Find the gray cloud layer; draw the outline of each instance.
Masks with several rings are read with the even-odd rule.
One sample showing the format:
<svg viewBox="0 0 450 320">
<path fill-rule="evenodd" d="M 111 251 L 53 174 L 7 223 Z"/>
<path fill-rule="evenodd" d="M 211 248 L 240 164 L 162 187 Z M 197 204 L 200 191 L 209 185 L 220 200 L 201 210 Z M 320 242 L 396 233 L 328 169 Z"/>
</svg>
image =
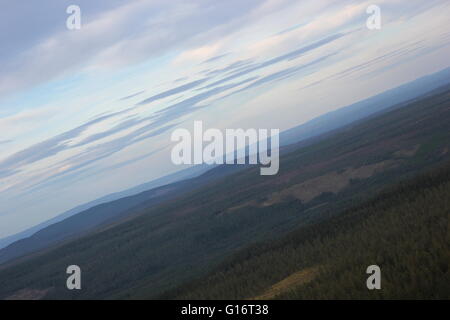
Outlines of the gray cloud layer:
<svg viewBox="0 0 450 320">
<path fill-rule="evenodd" d="M 72 148 L 84 146 L 146 122 L 152 122 L 125 136 L 95 147 L 100 154 L 80 165 L 86 165 L 94 161 L 99 160 L 125 148 L 124 141 L 129 145 L 156 135 L 152 132 L 147 132 L 160 127 L 164 128 L 156 134 L 162 133 L 171 127 L 169 123 L 204 106 L 199 105 L 205 100 L 222 93 L 248 83 L 253 82 L 232 94 L 253 88 L 272 81 L 282 79 L 294 74 L 299 71 L 322 61 L 328 57 L 322 57 L 308 64 L 286 69 L 261 78 L 255 76 L 234 83 L 226 84 L 231 81 L 245 76 L 256 71 L 284 61 L 290 61 L 299 57 L 306 53 L 342 38 L 346 34 L 338 33 L 308 45 L 287 53 L 259 63 L 253 63 L 249 60 L 244 61 L 238 60 L 223 68 L 215 71 L 216 74 L 226 73 L 240 67 L 244 69 L 213 82 L 200 89 L 205 91 L 171 105 L 159 111 L 155 115 L 144 118 L 133 118 L 125 120 L 108 130 L 92 134 L 77 144 L 69 145 L 71 140 L 81 135 L 87 128 L 106 120 L 127 113 L 131 108 L 120 112 L 104 115 L 57 136 L 32 146 L 9 157 L 0 162 L 0 177 L 6 177 L 17 173 L 20 167 L 30 164 L 55 155 L 62 151 Z M 190 82 L 159 93 L 141 101 L 136 106 L 144 105 L 188 91 L 198 87 L 213 78 L 212 76 Z M 139 92 L 121 99 L 127 99 L 143 93 Z M 89 156 L 94 153 L 88 149 Z M 79 157 L 85 156 L 82 152 Z"/>
<path fill-rule="evenodd" d="M 25 4 L 19 1 L 10 1 L 2 6 L 0 13 L 0 30 L 9 30 L 1 34 L 0 43 L 2 43 L 0 73 L 0 96 L 48 81 L 73 69 L 88 65 L 103 65 L 107 64 L 111 67 L 142 61 L 151 57 L 161 55 L 175 48 L 194 46 L 202 41 L 213 38 L 220 33 L 220 28 L 236 29 L 246 21 L 242 18 L 261 5 L 261 0 L 235 0 L 187 3 L 182 0 L 171 0 L 170 4 L 164 0 L 132 0 L 124 2 L 116 0 L 110 1 L 103 0 L 97 1 L 82 0 L 77 2 L 82 10 L 82 29 L 73 33 L 65 28 L 65 21 L 68 16 L 65 11 L 70 1 L 55 1 L 43 0 Z M 22 12 L 21 20 L 13 13 Z M 177 12 L 178 7 L 184 8 L 186 12 Z"/>
</svg>

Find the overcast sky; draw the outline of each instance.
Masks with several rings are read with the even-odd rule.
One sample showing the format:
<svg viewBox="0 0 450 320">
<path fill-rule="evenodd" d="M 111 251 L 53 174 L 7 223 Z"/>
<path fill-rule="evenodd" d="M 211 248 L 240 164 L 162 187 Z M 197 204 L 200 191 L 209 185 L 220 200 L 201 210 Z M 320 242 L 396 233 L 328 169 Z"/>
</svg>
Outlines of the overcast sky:
<svg viewBox="0 0 450 320">
<path fill-rule="evenodd" d="M 450 52 L 450 33 L 448 29 L 450 1 L 398 0 L 361 1 L 295 0 L 129 0 L 42 0 L 38 1 L 0 0 L 0 237 L 10 235 L 55 216 L 81 203 L 149 181 L 180 169 L 170 163 L 170 133 L 177 127 L 191 128 L 194 120 L 204 120 L 204 127 L 225 128 L 276 128 L 284 130 L 302 123 L 322 114 L 448 67 Z M 382 26 L 380 30 L 368 30 L 366 7 L 375 3 L 381 8 Z M 81 30 L 66 29 L 67 8 L 71 3 L 81 7 Z"/>
</svg>

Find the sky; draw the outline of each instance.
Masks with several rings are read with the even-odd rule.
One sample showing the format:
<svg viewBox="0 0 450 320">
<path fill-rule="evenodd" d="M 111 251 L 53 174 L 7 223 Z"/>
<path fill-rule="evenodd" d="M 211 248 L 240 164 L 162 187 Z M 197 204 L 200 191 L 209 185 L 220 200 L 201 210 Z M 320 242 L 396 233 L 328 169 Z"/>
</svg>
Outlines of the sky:
<svg viewBox="0 0 450 320">
<path fill-rule="evenodd" d="M 78 205 L 152 180 L 182 169 L 170 162 L 171 134 L 177 127 L 191 129 L 195 120 L 202 120 L 205 128 L 261 128 L 286 130 L 323 114 L 450 66 L 450 33 L 448 29 L 450 2 L 445 0 L 377 0 L 371 1 L 331 0 L 232 0 L 222 1 L 200 0 L 67 0 L 52 1 L 0 0 L 0 238 L 16 233 L 42 222 Z M 68 5 L 78 5 L 81 10 L 81 29 L 71 30 L 66 27 Z M 375 3 L 381 10 L 381 27 L 378 31 L 367 28 L 367 8 Z"/>
</svg>

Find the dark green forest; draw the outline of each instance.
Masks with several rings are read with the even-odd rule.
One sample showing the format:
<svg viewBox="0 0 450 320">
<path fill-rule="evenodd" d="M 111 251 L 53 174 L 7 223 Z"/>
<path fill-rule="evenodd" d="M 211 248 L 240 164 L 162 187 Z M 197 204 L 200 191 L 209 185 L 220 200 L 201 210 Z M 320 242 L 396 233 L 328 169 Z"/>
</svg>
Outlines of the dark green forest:
<svg viewBox="0 0 450 320">
<path fill-rule="evenodd" d="M 385 190 L 371 200 L 348 210 L 339 215 L 318 223 L 300 228 L 280 240 L 258 244 L 241 251 L 215 269 L 211 274 L 179 289 L 167 293 L 160 298 L 191 299 L 241 299 L 256 298 L 264 293 L 274 284 L 301 270 L 314 270 L 313 275 L 308 277 L 308 272 L 300 276 L 306 277 L 305 281 L 287 282 L 270 298 L 281 299 L 450 299 L 450 276 L 449 272 L 450 252 L 449 242 L 450 184 L 450 163 L 442 168 Z M 368 290 L 366 286 L 366 267 L 374 264 L 381 267 L 382 285 L 381 290 Z"/>
</svg>

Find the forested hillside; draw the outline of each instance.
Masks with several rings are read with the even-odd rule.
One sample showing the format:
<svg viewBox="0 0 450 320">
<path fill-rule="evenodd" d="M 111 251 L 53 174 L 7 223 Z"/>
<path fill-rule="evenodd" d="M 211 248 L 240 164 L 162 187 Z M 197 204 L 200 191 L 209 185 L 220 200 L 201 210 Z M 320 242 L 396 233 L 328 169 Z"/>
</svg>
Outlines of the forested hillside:
<svg viewBox="0 0 450 320">
<path fill-rule="evenodd" d="M 450 89 L 446 87 L 431 95 L 416 100 L 406 105 L 355 123 L 305 144 L 290 147 L 291 152 L 281 154 L 279 175 L 261 177 L 257 166 L 209 180 L 210 171 L 202 178 L 210 181 L 200 186 L 189 185 L 184 193 L 149 207 L 141 206 L 134 216 L 124 222 L 93 231 L 81 238 L 51 247 L 34 255 L 0 267 L 0 299 L 30 297 L 45 299 L 142 299 L 168 296 L 177 298 L 190 297 L 213 297 L 248 298 L 269 297 L 293 282 L 311 286 L 307 297 L 365 297 L 365 268 L 373 263 L 382 266 L 384 291 L 370 294 L 398 297 L 412 291 L 397 285 L 420 287 L 414 294 L 418 296 L 434 285 L 437 297 L 447 290 L 434 284 L 447 272 L 443 265 L 442 241 L 443 215 L 449 211 L 444 195 L 448 195 L 447 173 L 437 175 L 432 184 L 417 184 L 391 192 L 382 191 L 387 187 L 450 161 Z M 232 260 L 221 272 L 229 275 L 224 282 L 219 274 L 211 274 L 209 278 L 218 282 L 202 281 L 198 288 L 174 294 L 173 290 L 208 273 L 225 259 L 243 249 L 239 259 Z M 80 265 L 83 276 L 83 289 L 75 292 L 66 289 L 66 267 L 73 264 Z M 305 292 L 293 290 L 275 295 L 281 297 L 306 297 Z M 293 233 L 294 242 L 276 240 L 299 228 L 304 231 Z M 253 253 L 244 248 L 269 241 Z M 422 270 L 422 266 L 431 270 L 422 277 L 412 276 Z M 369 201 L 382 192 L 377 201 Z M 249 270 L 244 262 L 248 257 Z M 281 246 L 279 251 L 272 244 Z M 427 281 L 432 274 L 436 277 Z"/>
<path fill-rule="evenodd" d="M 347 210 L 341 214 L 316 224 L 302 227 L 280 240 L 255 245 L 239 252 L 206 277 L 162 296 L 166 298 L 187 299 L 246 299 L 250 298 L 277 299 L 370 299 L 376 298 L 389 299 L 450 299 L 450 277 L 449 268 L 450 258 L 449 235 L 450 193 L 450 162 L 444 167 L 392 188 L 387 189 L 369 201 Z M 382 282 L 381 290 L 368 290 L 366 286 L 366 267 L 376 264 L 381 268 Z"/>
</svg>

